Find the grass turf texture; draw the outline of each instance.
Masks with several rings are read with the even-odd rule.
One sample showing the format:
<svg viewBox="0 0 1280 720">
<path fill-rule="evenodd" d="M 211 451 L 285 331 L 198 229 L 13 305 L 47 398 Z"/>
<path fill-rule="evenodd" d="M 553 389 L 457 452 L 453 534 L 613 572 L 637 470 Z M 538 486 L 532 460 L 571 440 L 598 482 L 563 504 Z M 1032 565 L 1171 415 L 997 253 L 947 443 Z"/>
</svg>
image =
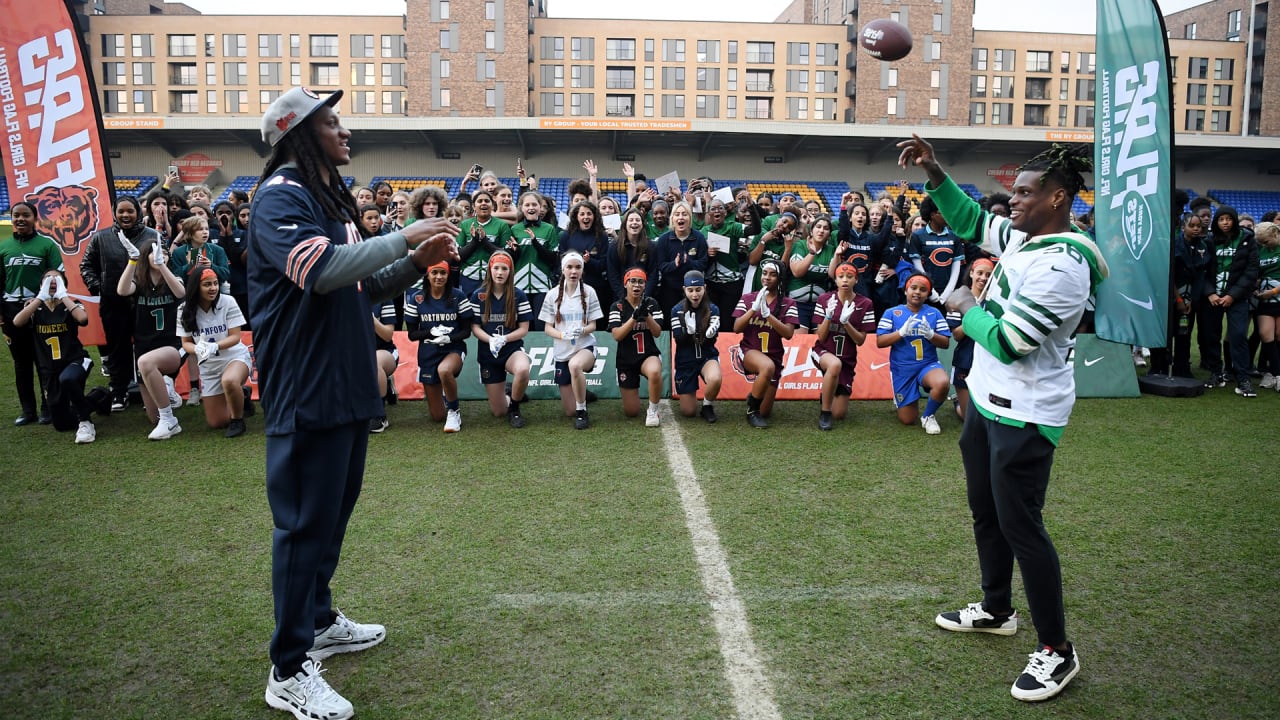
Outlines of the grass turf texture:
<svg viewBox="0 0 1280 720">
<path fill-rule="evenodd" d="M 746 427 L 743 403 L 721 403 L 719 424 L 679 421 L 784 718 L 1232 717 L 1276 717 L 1280 708 L 1275 692 L 1278 511 L 1268 418 L 1280 405 L 1273 392 L 1247 402 L 1225 388 L 1196 399 L 1080 400 L 1055 464 L 1046 517 L 1063 559 L 1069 633 L 1081 651 L 1083 671 L 1061 698 L 1032 710 L 1007 695 L 1035 642 L 1029 616 L 1015 638 L 948 634 L 932 625 L 933 615 L 981 598 L 956 441 L 960 423 L 945 411 L 939 438 L 897 424 L 888 402 L 854 403 L 852 417 L 827 434 L 816 430 L 817 403 L 779 403 L 767 432 Z M 388 642 L 368 652 L 331 658 L 327 676 L 365 718 L 731 718 L 736 713 L 659 432 L 622 417 L 616 400 L 591 405 L 592 429 L 579 433 L 549 400 L 525 405 L 528 428 L 513 432 L 482 403 L 463 403 L 464 431 L 446 437 L 417 402 L 393 406 L 389 432 L 372 437 L 366 481 L 335 581 L 335 598 L 353 619 L 386 623 Z M 182 408 L 183 434 L 164 443 L 146 441 L 150 426 L 137 408 L 98 421 L 98 442 L 82 447 L 47 427 L 0 428 L 5 470 L 0 487 L 0 695 L 12 718 L 275 718 L 262 700 L 272 622 L 269 571 L 271 523 L 264 495 L 262 417 L 248 419 L 250 434 L 231 442 L 205 427 L 199 409 Z M 8 359 L 0 372 L 0 407 L 17 414 Z"/>
</svg>

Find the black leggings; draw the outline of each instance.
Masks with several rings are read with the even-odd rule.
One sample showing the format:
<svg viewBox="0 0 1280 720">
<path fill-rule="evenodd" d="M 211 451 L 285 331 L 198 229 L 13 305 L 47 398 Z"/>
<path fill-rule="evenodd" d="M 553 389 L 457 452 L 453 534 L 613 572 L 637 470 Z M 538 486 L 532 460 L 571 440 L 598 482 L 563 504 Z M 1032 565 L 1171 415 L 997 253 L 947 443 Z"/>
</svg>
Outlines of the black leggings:
<svg viewBox="0 0 1280 720">
<path fill-rule="evenodd" d="M 35 336 L 30 324 L 20 327 L 14 325 L 12 319 L 22 308 L 22 302 L 4 302 L 4 322 L 3 330 L 14 364 L 15 383 L 23 416 L 34 417 L 37 413 L 37 398 L 35 390 L 36 365 Z M 40 378 L 43 389 L 44 379 Z"/>
</svg>

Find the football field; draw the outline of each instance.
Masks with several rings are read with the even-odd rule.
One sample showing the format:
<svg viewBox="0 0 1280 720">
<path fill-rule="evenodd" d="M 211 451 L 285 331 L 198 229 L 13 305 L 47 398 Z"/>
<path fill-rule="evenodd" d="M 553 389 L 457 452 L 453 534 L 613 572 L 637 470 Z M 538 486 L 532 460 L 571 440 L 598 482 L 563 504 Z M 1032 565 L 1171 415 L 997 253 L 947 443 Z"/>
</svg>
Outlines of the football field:
<svg viewBox="0 0 1280 720">
<path fill-rule="evenodd" d="M 1080 400 L 1056 459 L 1045 518 L 1062 557 L 1068 629 L 1083 670 L 1060 697 L 1034 708 L 1010 698 L 1008 688 L 1036 646 L 1029 616 L 1015 637 L 951 634 L 934 626 L 933 615 L 981 599 L 958 449 L 959 423 L 946 407 L 940 437 L 898 425 L 888 401 L 858 402 L 832 433 L 816 429 L 817 403 L 780 402 L 766 431 L 748 429 L 743 403 L 720 403 L 720 423 L 671 417 L 668 403 L 658 430 L 624 417 L 616 399 L 591 405 L 592 428 L 577 432 L 553 400 L 526 404 L 527 428 L 513 431 L 481 402 L 463 403 L 463 432 L 444 436 L 419 401 L 390 407 L 391 429 L 371 439 L 364 491 L 351 523 L 334 586 L 336 603 L 355 621 L 385 623 L 389 638 L 375 649 L 325 661 L 326 678 L 355 705 L 358 718 L 684 719 L 919 718 L 1272 718 L 1280 716 L 1276 687 L 1280 528 L 1275 422 L 1280 393 L 1245 401 L 1226 387 L 1194 399 Z M 0 488 L 0 696 L 10 718 L 285 718 L 263 702 L 272 611 L 269 574 L 271 522 L 264 493 L 262 416 L 249 419 L 249 435 L 231 441 L 206 428 L 196 407 L 177 411 L 185 432 L 167 442 L 147 442 L 149 426 L 140 408 L 97 421 L 98 442 L 80 447 L 48 427 L 11 428 L 18 409 L 9 358 L 0 359 L 0 444 L 4 470 Z"/>
</svg>

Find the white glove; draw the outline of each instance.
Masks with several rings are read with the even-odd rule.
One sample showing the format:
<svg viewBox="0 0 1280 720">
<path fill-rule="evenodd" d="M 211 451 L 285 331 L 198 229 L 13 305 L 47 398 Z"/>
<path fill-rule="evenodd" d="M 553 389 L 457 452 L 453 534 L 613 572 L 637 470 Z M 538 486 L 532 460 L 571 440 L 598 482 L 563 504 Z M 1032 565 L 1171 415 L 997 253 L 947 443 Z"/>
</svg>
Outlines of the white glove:
<svg viewBox="0 0 1280 720">
<path fill-rule="evenodd" d="M 572 342 L 579 338 L 582 332 L 582 327 L 575 325 L 567 328 L 563 331 L 564 339 Z"/>
<path fill-rule="evenodd" d="M 720 320 L 717 315 L 713 315 L 710 320 L 707 328 L 705 332 L 705 337 L 709 339 L 714 338 L 720 328 Z"/>
<path fill-rule="evenodd" d="M 450 344 L 451 339 L 448 334 L 430 337 L 426 342 L 439 346 L 444 346 Z"/>
<path fill-rule="evenodd" d="M 840 306 L 840 301 L 837 295 L 833 294 L 829 299 L 824 311 L 824 315 L 825 319 L 829 320 L 836 317 L 836 313 Z"/>
<path fill-rule="evenodd" d="M 856 307 L 855 303 L 851 302 L 841 310 L 839 317 L 839 321 L 842 325 L 848 323 Z"/>
<path fill-rule="evenodd" d="M 118 232 L 118 239 L 127 252 L 128 256 L 131 260 L 137 260 L 140 256 L 140 252 L 136 246 L 125 236 L 123 232 Z"/>
<path fill-rule="evenodd" d="M 206 361 L 211 354 L 212 350 L 212 344 L 205 342 L 194 342 L 195 353 L 198 363 L 202 363 Z"/>
<path fill-rule="evenodd" d="M 771 317 L 771 313 L 767 299 L 767 294 L 763 289 L 759 295 L 759 314 L 762 319 L 767 320 Z"/>
<path fill-rule="evenodd" d="M 55 286 L 54 299 L 62 299 L 68 297 L 67 288 L 64 280 L 61 276 L 55 277 Z"/>
<path fill-rule="evenodd" d="M 504 335 L 498 334 L 490 335 L 489 345 L 492 355 L 497 356 L 505 345 L 506 343 L 506 339 Z"/>
<path fill-rule="evenodd" d="M 157 265 L 161 265 L 165 263 L 165 257 L 164 250 L 161 244 L 157 242 L 153 245 L 152 256 L 152 261 Z"/>
<path fill-rule="evenodd" d="M 36 298 L 41 301 L 47 301 L 53 299 L 54 294 L 53 283 L 53 278 L 51 277 L 45 277 L 42 281 Z"/>
<path fill-rule="evenodd" d="M 940 303 L 941 299 L 936 291 L 931 290 L 930 294 L 929 301 L 933 303 Z"/>
<path fill-rule="evenodd" d="M 924 339 L 931 340 L 935 334 L 935 330 L 930 323 L 921 317 L 917 319 L 915 335 Z"/>
<path fill-rule="evenodd" d="M 431 337 L 427 342 L 440 346 L 451 343 L 450 330 L 447 326 L 438 325 L 431 328 Z"/>
<path fill-rule="evenodd" d="M 752 309 L 758 314 L 760 314 L 765 306 L 766 292 L 762 288 L 758 293 L 753 304 Z"/>
<path fill-rule="evenodd" d="M 918 316 L 912 315 L 902 325 L 899 329 L 899 333 L 901 337 L 915 337 L 918 323 Z"/>
<path fill-rule="evenodd" d="M 695 334 L 697 331 L 697 314 L 693 311 L 686 311 L 683 318 L 684 324 L 684 332 L 691 334 Z"/>
</svg>

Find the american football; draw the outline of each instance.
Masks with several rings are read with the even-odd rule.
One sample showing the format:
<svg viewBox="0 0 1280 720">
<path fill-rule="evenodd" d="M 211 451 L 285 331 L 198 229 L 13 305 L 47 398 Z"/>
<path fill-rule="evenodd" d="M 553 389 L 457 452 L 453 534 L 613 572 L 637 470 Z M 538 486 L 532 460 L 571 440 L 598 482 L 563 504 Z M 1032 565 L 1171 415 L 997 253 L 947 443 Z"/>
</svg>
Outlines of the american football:
<svg viewBox="0 0 1280 720">
<path fill-rule="evenodd" d="M 860 46 L 871 56 L 883 61 L 894 61 L 907 57 L 913 46 L 913 38 L 905 26 L 895 21 L 887 19 L 876 19 L 864 25 L 859 35 Z"/>
</svg>

